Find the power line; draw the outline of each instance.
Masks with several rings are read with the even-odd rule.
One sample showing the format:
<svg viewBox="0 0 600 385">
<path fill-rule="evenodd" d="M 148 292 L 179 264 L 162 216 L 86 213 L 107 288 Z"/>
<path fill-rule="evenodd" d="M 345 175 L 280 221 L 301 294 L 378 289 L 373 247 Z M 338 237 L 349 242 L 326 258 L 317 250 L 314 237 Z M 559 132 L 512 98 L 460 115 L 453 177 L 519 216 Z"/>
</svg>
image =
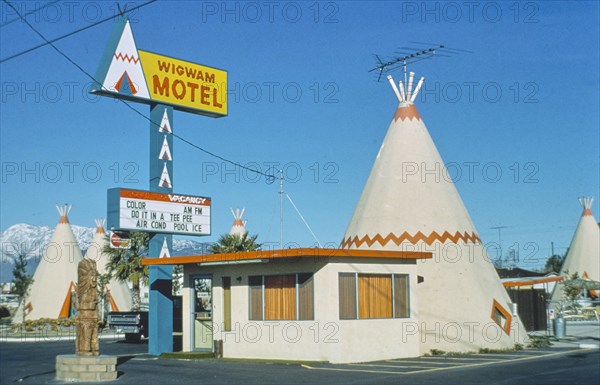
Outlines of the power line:
<svg viewBox="0 0 600 385">
<path fill-rule="evenodd" d="M 47 3 L 27 13 L 23 14 L 23 17 L 25 17 L 38 12 L 49 6 L 58 2 L 60 0 L 56 0 Z M 12 23 L 21 19 L 22 18 L 18 17 L 16 18 L 11 20 L 1 25 L 0 24 L 0 28 L 2 28 Z"/>
<path fill-rule="evenodd" d="M 1 0 L 12 8 L 15 12 L 36 34 L 69 62 L 77 68 L 94 82 L 100 84 L 95 78 L 63 52 L 27 21 L 8 0 Z M 245 170 L 250 171 L 263 176 L 267 177 L 267 182 L 271 182 L 275 180 L 276 176 L 259 171 L 230 160 L 205 149 L 182 137 L 175 134 L 170 134 L 174 137 L 195 148 L 209 155 L 228 163 Z M 148 117 L 122 99 L 117 98 L 120 102 L 155 126 L 160 127 L 160 125 L 154 122 Z"/>
<path fill-rule="evenodd" d="M 74 35 L 78 33 L 86 30 L 96 26 L 110 20 L 112 20 L 116 17 L 114 16 L 109 17 L 94 23 L 51 40 L 44 39 L 46 43 L 43 43 L 5 58 L 0 59 L 0 63 L 8 61 L 21 56 L 45 46 Z M 151 0 L 143 4 L 121 12 L 120 17 L 135 10 L 143 7 L 157 1 L 158 0 Z M 10 5 L 6 0 L 3 1 Z M 27 24 L 31 27 L 29 23 Z"/>
</svg>

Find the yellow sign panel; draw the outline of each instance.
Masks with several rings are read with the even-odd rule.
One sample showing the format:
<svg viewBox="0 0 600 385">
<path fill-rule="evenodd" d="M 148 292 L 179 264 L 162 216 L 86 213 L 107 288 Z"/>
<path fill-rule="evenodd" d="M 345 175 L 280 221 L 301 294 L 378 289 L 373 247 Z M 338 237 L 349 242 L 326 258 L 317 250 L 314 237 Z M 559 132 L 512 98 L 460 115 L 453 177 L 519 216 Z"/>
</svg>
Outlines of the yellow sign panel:
<svg viewBox="0 0 600 385">
<path fill-rule="evenodd" d="M 227 72 L 222 70 L 149 52 L 138 50 L 140 60 L 151 100 L 162 102 L 194 110 L 203 110 L 219 115 L 227 115 Z"/>
</svg>

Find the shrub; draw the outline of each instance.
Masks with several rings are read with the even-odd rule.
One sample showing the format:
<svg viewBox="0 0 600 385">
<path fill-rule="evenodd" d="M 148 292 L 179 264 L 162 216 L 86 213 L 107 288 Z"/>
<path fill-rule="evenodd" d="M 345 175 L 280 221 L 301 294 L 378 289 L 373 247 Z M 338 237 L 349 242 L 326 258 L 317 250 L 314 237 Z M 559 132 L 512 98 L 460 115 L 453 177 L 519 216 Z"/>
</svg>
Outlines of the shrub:
<svg viewBox="0 0 600 385">
<path fill-rule="evenodd" d="M 539 336 L 531 335 L 529 336 L 530 340 L 528 346 L 530 348 L 542 348 L 549 347 L 551 346 L 550 341 L 550 337 L 548 336 Z"/>
</svg>

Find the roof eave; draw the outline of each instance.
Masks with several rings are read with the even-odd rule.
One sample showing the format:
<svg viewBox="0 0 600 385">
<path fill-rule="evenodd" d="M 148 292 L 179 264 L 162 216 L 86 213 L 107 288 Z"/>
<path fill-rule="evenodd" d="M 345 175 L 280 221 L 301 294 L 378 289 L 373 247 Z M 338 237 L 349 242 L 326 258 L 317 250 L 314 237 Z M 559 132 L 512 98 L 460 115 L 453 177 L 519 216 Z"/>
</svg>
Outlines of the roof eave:
<svg viewBox="0 0 600 385">
<path fill-rule="evenodd" d="M 310 257 L 315 258 L 329 258 L 333 257 L 342 258 L 370 258 L 407 260 L 428 259 L 432 258 L 432 252 L 426 252 L 375 250 L 345 249 L 305 248 L 264 250 L 244 252 L 201 255 L 172 257 L 170 258 L 143 258 L 142 265 L 179 265 L 218 262 L 229 263 L 237 261 L 258 260 L 267 260 Z"/>
</svg>

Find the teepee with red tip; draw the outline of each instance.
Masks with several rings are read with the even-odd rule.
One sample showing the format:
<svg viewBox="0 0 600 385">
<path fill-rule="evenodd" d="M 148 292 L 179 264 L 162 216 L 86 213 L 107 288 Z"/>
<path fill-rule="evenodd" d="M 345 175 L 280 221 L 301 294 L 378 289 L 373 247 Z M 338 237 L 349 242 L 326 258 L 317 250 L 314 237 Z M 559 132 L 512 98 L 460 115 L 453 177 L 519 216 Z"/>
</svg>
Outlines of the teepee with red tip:
<svg viewBox="0 0 600 385">
<path fill-rule="evenodd" d="M 96 231 L 87 250 L 85 258 L 91 259 L 96 261 L 98 274 L 107 274 L 107 266 L 110 256 L 104 252 L 105 248 L 108 244 L 108 241 L 104 227 L 105 223 L 104 219 L 96 219 Z M 127 311 L 131 310 L 132 304 L 132 297 L 131 292 L 126 283 L 112 278 L 106 286 L 110 311 Z"/>
<path fill-rule="evenodd" d="M 116 23 L 96 77 L 96 79 L 103 79 L 101 86 L 102 90 L 116 93 L 127 96 L 132 96 L 144 98 L 150 98 L 138 52 L 131 28 L 129 20 L 125 19 Z"/>
<path fill-rule="evenodd" d="M 560 271 L 560 275 L 572 274 L 577 272 L 580 277 L 594 281 L 600 281 L 600 229 L 591 209 L 593 201 L 593 197 L 581 197 L 579 200 L 583 208 L 582 214 L 577 226 L 567 254 Z M 563 285 L 559 284 L 555 286 L 552 298 L 552 302 L 557 302 L 561 300 L 563 295 Z M 593 296 L 598 297 L 598 291 L 590 291 Z"/>
<path fill-rule="evenodd" d="M 33 320 L 43 318 L 66 318 L 75 315 L 75 291 L 77 280 L 77 273 L 78 263 L 83 259 L 81 251 L 69 222 L 68 215 L 72 206 L 66 205 L 57 207 L 60 217 L 50 241 L 43 250 L 40 261 L 33 276 L 33 282 L 25 302 L 21 304 L 16 314 L 18 321 L 22 315 L 22 306 L 25 306 L 26 320 Z"/>
<path fill-rule="evenodd" d="M 405 88 L 401 80 L 397 86 L 390 75 L 388 79 L 399 102 L 368 179 L 341 243 L 341 248 L 433 252 L 433 259 L 419 261 L 415 307 L 421 335 L 421 352 L 437 349 L 453 351 L 476 351 L 480 348 L 511 348 L 516 343 L 522 343 L 526 335 L 518 317 L 510 311 L 510 299 L 485 251 L 469 215 L 451 179 L 432 139 L 414 103 L 424 79 L 422 77 L 413 92 L 414 73 L 411 72 Z"/>
<path fill-rule="evenodd" d="M 234 221 L 229 234 L 232 235 L 237 235 L 241 237 L 248 232 L 245 227 L 247 221 L 241 219 L 245 211 L 245 207 L 240 210 L 238 207 L 234 212 L 233 208 L 230 208 L 232 214 L 234 218 Z"/>
</svg>

